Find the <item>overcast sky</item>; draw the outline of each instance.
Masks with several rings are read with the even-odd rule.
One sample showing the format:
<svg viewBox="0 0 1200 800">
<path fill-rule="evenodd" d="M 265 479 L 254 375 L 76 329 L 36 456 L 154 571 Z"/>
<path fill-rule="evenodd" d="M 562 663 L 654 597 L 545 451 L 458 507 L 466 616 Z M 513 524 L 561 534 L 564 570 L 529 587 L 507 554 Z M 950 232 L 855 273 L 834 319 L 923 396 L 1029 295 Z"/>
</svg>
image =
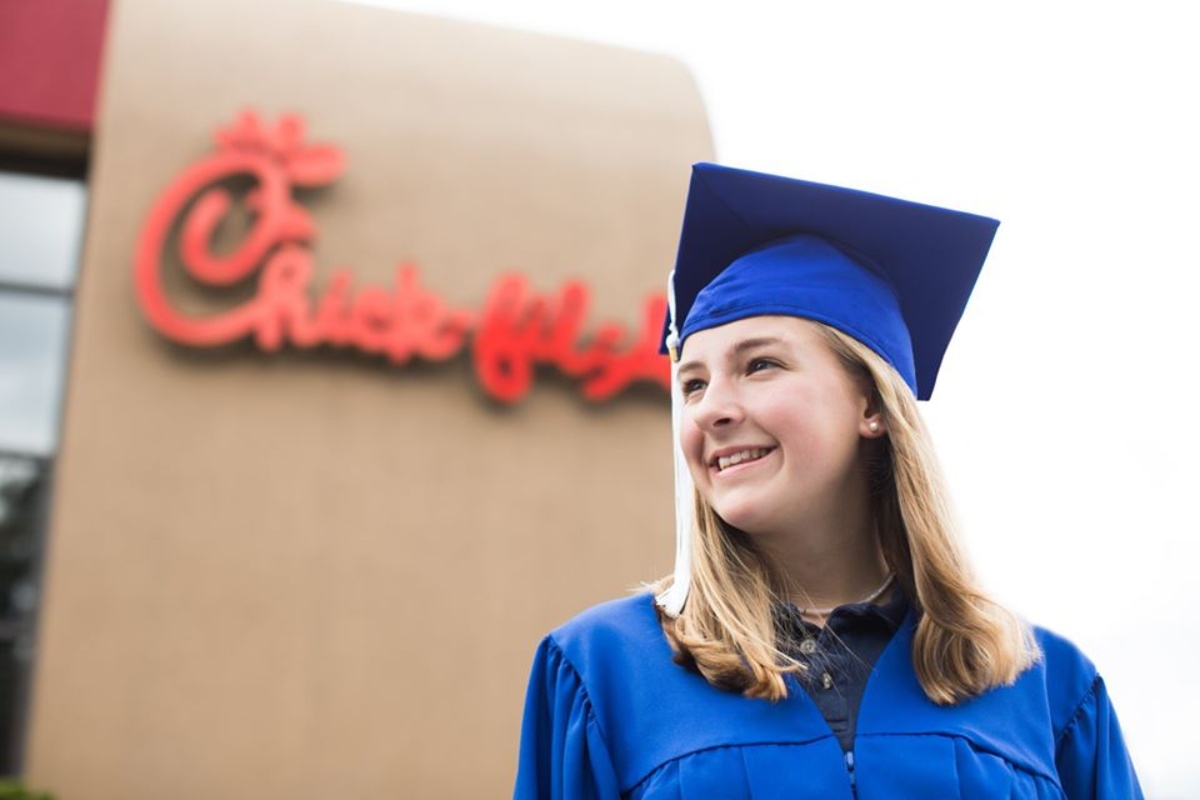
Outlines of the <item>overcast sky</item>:
<svg viewBox="0 0 1200 800">
<path fill-rule="evenodd" d="M 1200 446 L 1195 398 L 1194 296 L 1200 259 L 1194 250 L 1200 132 L 1196 113 L 1200 50 L 1181 3 L 1033 3 L 741 2 L 716 4 L 612 0 L 603 3 L 376 0 L 373 4 L 669 53 L 689 65 L 705 97 L 721 163 L 948 205 L 1002 219 L 1000 233 L 926 408 L 979 571 L 990 589 L 1025 615 L 1074 639 L 1095 659 L 1110 686 L 1149 797 L 1200 797 L 1200 768 L 1192 719 L 1200 718 L 1200 615 L 1193 609 L 1200 527 L 1193 512 Z"/>
</svg>

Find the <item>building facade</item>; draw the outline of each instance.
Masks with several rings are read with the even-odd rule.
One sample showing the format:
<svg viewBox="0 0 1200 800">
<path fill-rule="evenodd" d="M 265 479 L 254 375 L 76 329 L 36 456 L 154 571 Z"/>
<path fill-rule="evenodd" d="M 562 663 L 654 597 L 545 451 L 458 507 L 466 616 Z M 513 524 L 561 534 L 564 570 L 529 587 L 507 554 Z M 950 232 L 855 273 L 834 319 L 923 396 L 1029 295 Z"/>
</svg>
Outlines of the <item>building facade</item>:
<svg viewBox="0 0 1200 800">
<path fill-rule="evenodd" d="M 29 230 L 32 185 L 60 192 L 61 230 L 46 237 L 60 254 L 31 256 L 0 279 L 5 341 L 23 345 L 4 395 L 5 520 L 26 519 L 5 552 L 31 552 L 8 580 L 17 681 L 10 764 L 63 798 L 199 798 L 245 792 L 267 797 L 486 797 L 508 791 L 527 667 L 538 637 L 573 612 L 669 571 L 672 509 L 666 367 L 656 345 L 689 164 L 713 154 L 704 108 L 687 69 L 665 57 L 328 1 L 188 4 L 129 0 L 106 16 L 95 121 L 82 132 L 87 182 L 14 168 L 3 217 Z M 7 149 L 16 164 L 19 136 L 44 127 L 9 113 Z M 40 428 L 17 413 L 28 405 L 49 413 Z"/>
</svg>

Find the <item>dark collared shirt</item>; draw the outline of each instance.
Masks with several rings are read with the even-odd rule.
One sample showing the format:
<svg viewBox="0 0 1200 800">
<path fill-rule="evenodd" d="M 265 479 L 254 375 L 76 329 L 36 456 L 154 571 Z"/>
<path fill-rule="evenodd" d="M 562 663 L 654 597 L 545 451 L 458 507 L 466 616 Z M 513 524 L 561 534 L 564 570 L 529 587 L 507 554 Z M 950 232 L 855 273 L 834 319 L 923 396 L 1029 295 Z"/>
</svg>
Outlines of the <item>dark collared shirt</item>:
<svg viewBox="0 0 1200 800">
<path fill-rule="evenodd" d="M 799 681 L 821 712 L 845 752 L 852 751 L 859 709 L 871 670 L 905 617 L 909 604 L 902 591 L 895 590 L 891 600 L 885 604 L 860 603 L 841 606 L 833 611 L 822 628 L 803 620 L 795 606 L 784 606 L 781 618 L 785 636 L 792 640 L 786 651 L 809 668 L 807 673 L 799 676 Z"/>
</svg>

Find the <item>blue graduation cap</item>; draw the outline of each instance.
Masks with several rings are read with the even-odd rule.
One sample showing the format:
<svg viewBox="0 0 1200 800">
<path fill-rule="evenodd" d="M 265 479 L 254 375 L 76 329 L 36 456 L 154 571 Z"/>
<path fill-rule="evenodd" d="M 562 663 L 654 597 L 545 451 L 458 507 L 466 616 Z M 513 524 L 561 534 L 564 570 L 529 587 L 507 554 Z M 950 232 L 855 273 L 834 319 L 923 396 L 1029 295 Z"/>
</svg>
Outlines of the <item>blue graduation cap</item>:
<svg viewBox="0 0 1200 800">
<path fill-rule="evenodd" d="M 999 222 L 993 219 L 859 191 L 702 163 L 694 165 L 673 281 L 674 321 L 680 348 L 689 334 L 747 317 L 772 314 L 804 317 L 828 324 L 868 345 L 901 373 L 920 400 L 930 397 L 942 359 L 985 259 Z M 669 348 L 670 318 L 664 348 Z"/>
<path fill-rule="evenodd" d="M 668 284 L 669 313 L 664 332 L 664 348 L 674 362 L 690 334 L 752 316 L 773 315 L 796 316 L 822 322 L 847 334 L 871 348 L 900 373 L 919 400 L 929 399 L 946 349 L 966 305 L 999 224 L 995 219 L 854 190 L 699 162 L 693 168 L 676 265 Z M 691 584 L 692 483 L 679 445 L 680 403 L 674 402 L 677 545 L 674 585 L 658 599 L 668 613 L 679 614 Z"/>
</svg>

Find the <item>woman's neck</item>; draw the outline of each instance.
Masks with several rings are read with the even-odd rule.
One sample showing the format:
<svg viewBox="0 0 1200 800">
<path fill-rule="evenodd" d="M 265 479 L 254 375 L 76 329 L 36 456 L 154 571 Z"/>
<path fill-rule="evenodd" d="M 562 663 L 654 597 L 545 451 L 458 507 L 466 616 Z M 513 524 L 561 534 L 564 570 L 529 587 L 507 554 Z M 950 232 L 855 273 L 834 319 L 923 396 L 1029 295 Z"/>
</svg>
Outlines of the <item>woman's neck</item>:
<svg viewBox="0 0 1200 800">
<path fill-rule="evenodd" d="M 849 603 L 859 602 L 879 588 L 889 572 L 870 511 L 869 502 L 844 506 L 822 519 L 818 517 L 784 535 L 759 537 L 758 542 L 780 573 L 788 588 L 788 600 L 804 609 L 830 608 Z M 848 513 L 847 508 L 858 511 Z"/>
</svg>

